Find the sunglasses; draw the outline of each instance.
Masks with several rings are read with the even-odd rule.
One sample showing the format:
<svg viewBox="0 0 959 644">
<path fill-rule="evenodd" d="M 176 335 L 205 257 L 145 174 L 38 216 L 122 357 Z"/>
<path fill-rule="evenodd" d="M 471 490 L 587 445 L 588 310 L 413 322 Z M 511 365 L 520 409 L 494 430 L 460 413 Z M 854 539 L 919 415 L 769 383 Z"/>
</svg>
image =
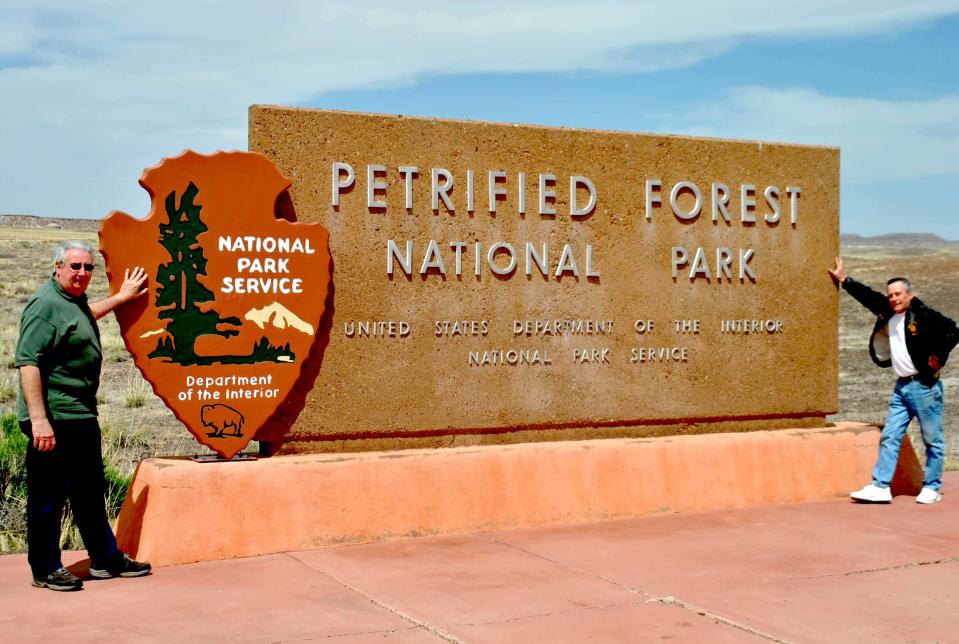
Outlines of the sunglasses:
<svg viewBox="0 0 959 644">
<path fill-rule="evenodd" d="M 71 270 L 75 272 L 79 272 L 82 267 L 88 273 L 93 271 L 96 266 L 92 263 L 88 263 L 74 262 L 66 264 Z"/>
</svg>

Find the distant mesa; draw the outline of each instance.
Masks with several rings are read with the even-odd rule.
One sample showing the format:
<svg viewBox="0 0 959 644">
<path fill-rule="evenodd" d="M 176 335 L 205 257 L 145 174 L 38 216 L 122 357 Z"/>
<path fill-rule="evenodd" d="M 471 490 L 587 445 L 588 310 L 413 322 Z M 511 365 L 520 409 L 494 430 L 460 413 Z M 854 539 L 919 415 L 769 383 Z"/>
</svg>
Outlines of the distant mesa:
<svg viewBox="0 0 959 644">
<path fill-rule="evenodd" d="M 311 336 L 315 334 L 312 326 L 304 321 L 278 302 L 274 302 L 261 309 L 252 309 L 245 314 L 244 318 L 256 324 L 260 329 L 264 329 L 267 324 L 271 324 L 275 328 L 284 329 L 289 327 Z"/>
<path fill-rule="evenodd" d="M 86 219 L 51 217 L 32 215 L 12 214 L 0 214 L 0 226 L 20 228 L 38 228 L 61 229 L 80 232 L 96 232 L 99 227 L 100 219 Z"/>
<path fill-rule="evenodd" d="M 840 245 L 846 247 L 869 247 L 951 249 L 955 250 L 959 249 L 959 242 L 947 240 L 935 234 L 923 233 L 899 233 L 895 234 L 886 234 L 874 236 L 864 236 L 856 234 L 840 234 Z"/>
</svg>

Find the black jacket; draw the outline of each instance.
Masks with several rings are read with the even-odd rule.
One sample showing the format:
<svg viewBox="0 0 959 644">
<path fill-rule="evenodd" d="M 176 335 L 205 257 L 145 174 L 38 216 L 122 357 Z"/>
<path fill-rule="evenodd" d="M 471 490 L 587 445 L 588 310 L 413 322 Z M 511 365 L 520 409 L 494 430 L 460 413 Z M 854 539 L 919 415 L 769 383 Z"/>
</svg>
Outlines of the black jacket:
<svg viewBox="0 0 959 644">
<path fill-rule="evenodd" d="M 959 341 L 959 331 L 954 321 L 927 306 L 915 296 L 905 314 L 905 339 L 908 352 L 917 371 L 919 380 L 930 386 L 938 380 L 939 372 L 929 368 L 928 361 L 930 356 L 936 356 L 941 366 L 945 365 L 951 351 Z M 881 367 L 890 367 L 892 363 L 888 332 L 888 323 L 894 312 L 886 296 L 847 276 L 841 285 L 854 298 L 878 317 L 870 339 L 870 354 L 874 362 Z"/>
</svg>

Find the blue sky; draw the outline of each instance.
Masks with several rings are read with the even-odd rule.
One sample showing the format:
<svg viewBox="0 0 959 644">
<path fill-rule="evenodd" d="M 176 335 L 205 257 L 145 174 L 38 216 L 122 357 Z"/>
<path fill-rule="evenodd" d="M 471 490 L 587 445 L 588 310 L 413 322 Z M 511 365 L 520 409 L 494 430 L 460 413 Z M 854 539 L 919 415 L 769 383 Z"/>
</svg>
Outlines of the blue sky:
<svg viewBox="0 0 959 644">
<path fill-rule="evenodd" d="M 251 102 L 644 132 L 682 134 L 840 146 L 842 167 L 841 230 L 852 233 L 930 232 L 959 241 L 959 18 L 959 1 L 794 1 L 553 2 L 358 2 L 348 3 L 168 2 L 159 7 L 110 2 L 77 3 L 4 0 L 0 14 L 0 212 L 100 218 L 114 209 L 146 215 L 149 198 L 136 183 L 143 169 L 188 147 L 202 152 L 246 148 L 246 110 Z"/>
</svg>

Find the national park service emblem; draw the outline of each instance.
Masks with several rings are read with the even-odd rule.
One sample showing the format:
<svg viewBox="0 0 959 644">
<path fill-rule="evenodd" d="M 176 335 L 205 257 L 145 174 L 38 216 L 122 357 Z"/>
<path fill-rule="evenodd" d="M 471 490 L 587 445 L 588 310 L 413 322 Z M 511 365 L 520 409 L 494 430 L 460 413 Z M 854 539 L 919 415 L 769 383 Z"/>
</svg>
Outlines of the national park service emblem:
<svg viewBox="0 0 959 644">
<path fill-rule="evenodd" d="M 300 412 L 284 407 L 302 374 L 316 375 L 314 346 L 318 339 L 331 279 L 327 230 L 318 224 L 306 224 L 276 217 L 277 207 L 290 184 L 267 158 L 257 153 L 234 152 L 203 155 L 188 151 L 145 171 L 140 182 L 153 199 L 150 214 L 143 220 L 115 211 L 100 223 L 100 244 L 113 292 L 123 283 L 125 269 L 141 265 L 148 273 L 148 294 L 116 310 L 122 336 L 139 369 L 165 403 L 200 442 L 228 459 L 244 448 L 259 429 L 274 421 L 281 407 L 285 418 Z"/>
</svg>

